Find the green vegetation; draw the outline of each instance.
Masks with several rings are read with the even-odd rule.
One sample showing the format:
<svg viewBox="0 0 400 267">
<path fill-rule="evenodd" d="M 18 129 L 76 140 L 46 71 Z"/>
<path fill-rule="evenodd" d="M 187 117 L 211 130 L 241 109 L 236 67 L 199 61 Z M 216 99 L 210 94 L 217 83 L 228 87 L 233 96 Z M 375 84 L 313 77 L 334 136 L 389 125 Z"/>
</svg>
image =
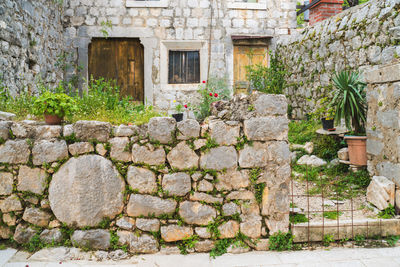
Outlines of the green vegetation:
<svg viewBox="0 0 400 267">
<path fill-rule="evenodd" d="M 278 54 L 270 53 L 270 67 L 259 64 L 246 66 L 246 73 L 247 79 L 250 83 L 251 89 L 270 94 L 282 94 L 285 86 L 285 77 L 286 73 L 284 64 L 280 60 Z M 253 57 L 250 54 L 249 57 Z"/>
<path fill-rule="evenodd" d="M 334 236 L 330 234 L 326 234 L 325 236 L 324 234 L 323 241 L 323 245 L 326 247 L 328 247 L 331 243 L 335 241 L 333 237 Z"/>
<path fill-rule="evenodd" d="M 33 107 L 33 114 L 39 116 L 43 116 L 43 114 L 55 115 L 61 118 L 68 117 L 72 117 L 73 113 L 77 111 L 76 101 L 71 97 L 63 93 L 55 93 L 48 91 L 46 91 L 35 100 Z M 63 87 L 60 83 L 60 86 Z"/>
<path fill-rule="evenodd" d="M 279 232 L 274 234 L 269 237 L 269 249 L 272 250 L 280 251 L 289 250 L 294 250 L 298 249 L 298 246 L 293 243 L 293 237 L 291 233 L 282 233 L 280 230 Z"/>
<path fill-rule="evenodd" d="M 396 214 L 395 211 L 395 209 L 393 205 L 389 204 L 389 207 L 383 210 L 378 213 L 378 217 L 383 219 L 387 219 L 394 218 Z"/>
<path fill-rule="evenodd" d="M 297 214 L 297 213 L 295 214 L 290 214 L 289 219 L 290 223 L 294 224 L 308 222 L 308 217 L 307 219 L 306 215 L 302 214 Z"/>
<path fill-rule="evenodd" d="M 343 214 L 343 212 L 331 211 L 324 211 L 323 213 L 323 217 L 327 218 L 328 219 L 335 220 Z"/>
<path fill-rule="evenodd" d="M 399 240 L 400 238 L 400 236 L 387 236 L 386 239 L 385 239 L 388 245 L 388 246 L 393 247 L 394 247 Z"/>
<path fill-rule="evenodd" d="M 195 245 L 198 241 L 198 239 L 199 239 L 197 235 L 193 235 L 193 236 L 188 237 L 184 239 L 180 242 L 177 245 L 181 253 L 182 254 L 184 255 L 188 254 L 188 249 L 193 249 Z"/>
<path fill-rule="evenodd" d="M 234 238 L 230 238 L 230 239 L 227 238 L 218 240 L 215 242 L 215 246 L 210 252 L 210 256 L 211 258 L 215 258 L 224 254 L 227 253 L 227 249 L 232 245 L 234 247 L 242 247 L 247 248 L 248 246 L 246 242 L 252 242 L 250 238 L 239 232 Z"/>
<path fill-rule="evenodd" d="M 314 154 L 321 158 L 322 158 L 329 161 L 333 159 L 337 158 L 337 154 L 338 150 L 345 146 L 343 144 L 333 137 L 329 135 L 317 135 L 317 136 L 314 140 Z"/>
<path fill-rule="evenodd" d="M 108 81 L 101 79 L 94 80 L 93 78 L 88 81 L 88 91 L 83 93 L 82 97 L 74 93 L 76 91 L 71 84 L 65 84 L 61 83 L 54 89 L 48 88 L 42 84 L 38 84 L 39 91 L 37 96 L 24 91 L 16 96 L 11 96 L 8 92 L 7 88 L 0 82 L 0 110 L 13 113 L 17 115 L 17 120 L 21 120 L 26 119 L 29 114 L 37 114 L 41 116 L 36 119 L 41 120 L 44 109 L 49 105 L 44 104 L 47 99 L 51 99 L 54 104 L 57 100 L 62 106 L 58 109 L 59 114 L 64 112 L 68 116 L 67 120 L 72 123 L 81 120 L 97 120 L 109 122 L 113 124 L 126 124 L 131 123 L 139 125 L 146 123 L 153 117 L 163 116 L 151 106 L 147 106 L 133 102 L 131 97 L 120 96 L 120 92 L 114 81 Z M 73 100 L 67 102 L 67 98 L 67 93 Z M 72 101 L 76 104 L 72 109 Z M 62 93 L 66 93 L 61 95 L 61 100 L 59 96 Z M 62 103 L 68 103 L 67 106 Z"/>
<path fill-rule="evenodd" d="M 308 142 L 312 141 L 317 137 L 316 130 L 320 128 L 320 122 L 312 120 L 308 121 L 302 120 L 300 121 L 291 121 L 289 124 L 289 136 L 288 136 L 290 144 L 304 144 Z"/>
</svg>

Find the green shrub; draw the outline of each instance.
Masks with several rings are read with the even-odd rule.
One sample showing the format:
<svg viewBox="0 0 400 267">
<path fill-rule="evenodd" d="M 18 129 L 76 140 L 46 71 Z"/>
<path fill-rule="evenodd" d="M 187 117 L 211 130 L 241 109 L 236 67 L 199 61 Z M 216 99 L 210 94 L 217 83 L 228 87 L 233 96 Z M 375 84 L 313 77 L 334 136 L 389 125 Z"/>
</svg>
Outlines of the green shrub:
<svg viewBox="0 0 400 267">
<path fill-rule="evenodd" d="M 308 222 L 308 218 L 303 214 L 299 214 L 295 213 L 297 214 L 290 214 L 289 218 L 290 222 L 291 223 L 295 224 L 299 223 Z"/>
<path fill-rule="evenodd" d="M 313 141 L 316 137 L 317 135 L 315 131 L 321 127 L 319 122 L 318 121 L 310 120 L 302 120 L 300 121 L 291 121 L 289 124 L 289 129 L 288 138 L 290 143 L 295 144 L 304 144 L 307 142 Z"/>
<path fill-rule="evenodd" d="M 384 219 L 389 219 L 395 217 L 396 213 L 395 214 L 395 209 L 393 205 L 389 204 L 389 207 L 383 210 L 378 213 L 378 217 Z"/>
<path fill-rule="evenodd" d="M 269 241 L 269 249 L 272 250 L 280 251 L 289 250 L 295 249 L 296 247 L 293 243 L 293 237 L 291 233 L 282 233 L 280 230 L 279 232 L 274 234 L 270 236 Z"/>
<path fill-rule="evenodd" d="M 63 93 L 55 93 L 47 91 L 41 95 L 34 101 L 33 114 L 40 116 L 44 114 L 52 115 L 56 115 L 61 118 L 68 117 L 66 118 L 72 117 L 73 113 L 77 111 L 76 103 L 73 98 Z"/>
<path fill-rule="evenodd" d="M 285 76 L 286 72 L 283 63 L 279 60 L 279 56 L 276 54 L 270 53 L 270 67 L 259 64 L 246 66 L 246 75 L 247 79 L 250 83 L 251 89 L 270 94 L 282 94 L 285 83 Z"/>
<path fill-rule="evenodd" d="M 325 159 L 326 160 L 331 160 L 335 158 L 337 158 L 337 154 L 338 150 L 342 147 L 340 142 L 335 139 L 334 137 L 327 135 L 317 135 L 317 136 L 314 141 L 314 154 L 321 158 Z"/>
</svg>

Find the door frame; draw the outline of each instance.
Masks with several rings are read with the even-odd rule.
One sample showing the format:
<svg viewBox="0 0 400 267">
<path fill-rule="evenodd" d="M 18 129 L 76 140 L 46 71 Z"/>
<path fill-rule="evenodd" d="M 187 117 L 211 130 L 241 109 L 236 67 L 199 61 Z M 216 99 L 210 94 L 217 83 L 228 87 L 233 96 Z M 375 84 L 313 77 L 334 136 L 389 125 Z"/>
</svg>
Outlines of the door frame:
<svg viewBox="0 0 400 267">
<path fill-rule="evenodd" d="M 109 34 L 108 38 L 134 38 L 139 39 L 141 44 L 143 45 L 144 53 L 144 104 L 153 105 L 154 87 L 152 76 L 153 57 L 154 51 L 157 47 L 159 42 L 157 38 L 153 37 L 150 31 L 143 29 L 115 26 L 107 33 Z M 78 43 L 78 65 L 82 67 L 80 72 L 80 76 L 87 80 L 89 79 L 88 73 L 89 49 L 89 45 L 91 42 L 92 38 L 105 38 L 99 26 L 89 26 L 84 28 L 86 31 L 83 37 L 77 38 Z M 87 91 L 88 89 L 86 83 L 82 82 L 79 86 L 79 91 Z"/>
</svg>

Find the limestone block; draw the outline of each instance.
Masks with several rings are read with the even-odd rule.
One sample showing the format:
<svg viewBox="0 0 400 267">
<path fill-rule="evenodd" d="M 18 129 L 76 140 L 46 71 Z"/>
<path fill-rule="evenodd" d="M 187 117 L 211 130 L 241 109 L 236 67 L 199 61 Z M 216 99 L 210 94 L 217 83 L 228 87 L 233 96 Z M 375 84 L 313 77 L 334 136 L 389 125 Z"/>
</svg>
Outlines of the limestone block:
<svg viewBox="0 0 400 267">
<path fill-rule="evenodd" d="M 194 248 L 196 252 L 208 252 L 212 250 L 215 246 L 215 242 L 211 240 L 203 240 L 205 241 L 200 241 L 196 242 Z"/>
<path fill-rule="evenodd" d="M 235 214 L 240 214 L 240 209 L 238 205 L 233 202 L 228 202 L 223 205 L 222 210 L 224 216 L 231 216 Z"/>
<path fill-rule="evenodd" d="M 4 172 L 0 172 L 0 195 L 8 195 L 12 194 L 13 187 L 13 183 L 14 181 L 12 173 Z"/>
<path fill-rule="evenodd" d="M 244 191 L 233 191 L 227 195 L 226 199 L 229 200 L 255 200 L 255 197 L 253 192 L 246 190 L 242 190 Z"/>
<path fill-rule="evenodd" d="M 201 180 L 198 184 L 197 190 L 201 192 L 209 192 L 213 190 L 213 188 L 214 188 L 212 183 L 208 182 L 209 181 L 202 179 L 204 180 Z"/>
<path fill-rule="evenodd" d="M 92 226 L 96 226 L 106 217 L 112 219 L 118 214 L 122 212 L 125 186 L 125 182 L 110 160 L 97 155 L 84 155 L 77 158 L 71 158 L 54 174 L 49 189 L 49 199 L 51 208 L 55 216 L 61 221 L 71 226 L 74 225 L 79 227 Z"/>
<path fill-rule="evenodd" d="M 36 133 L 35 135 L 36 139 L 48 139 L 57 138 L 61 136 L 62 126 L 54 125 L 41 125 L 43 126 L 38 126 L 36 129 Z"/>
<path fill-rule="evenodd" d="M 286 115 L 287 111 L 287 101 L 285 96 L 283 95 L 267 94 L 259 94 L 257 98 L 254 102 L 254 108 L 258 116 L 282 115 Z"/>
<path fill-rule="evenodd" d="M 0 200 L 0 209 L 2 213 L 12 212 L 15 211 L 19 211 L 23 210 L 22 204 L 17 195 L 14 194 L 2 200 Z"/>
<path fill-rule="evenodd" d="M 222 205 L 223 199 L 222 197 L 215 197 L 209 194 L 197 192 L 193 192 L 195 193 L 189 195 L 189 200 L 194 201 L 201 201 L 207 203 L 221 203 Z"/>
<path fill-rule="evenodd" d="M 9 239 L 13 234 L 10 228 L 5 226 L 0 226 L 0 239 Z"/>
<path fill-rule="evenodd" d="M 177 139 L 180 140 L 188 140 L 192 138 L 198 138 L 200 133 L 200 126 L 197 120 L 189 119 L 188 119 L 177 123 L 178 132 Z"/>
<path fill-rule="evenodd" d="M 158 232 L 160 229 L 160 221 L 157 219 L 152 219 L 138 218 L 136 221 L 136 227 L 141 230 L 143 231 Z"/>
<path fill-rule="evenodd" d="M 343 148 L 339 150 L 337 154 L 339 159 L 344 161 L 348 161 L 349 160 L 349 156 L 348 149 L 347 147 L 345 148 Z"/>
<path fill-rule="evenodd" d="M 210 137 L 216 141 L 219 145 L 234 145 L 238 142 L 238 138 L 240 133 L 240 125 L 231 126 L 224 123 L 223 121 L 219 120 L 214 120 L 209 123 Z"/>
<path fill-rule="evenodd" d="M 134 233 L 129 231 L 118 231 L 117 234 L 119 238 L 118 244 L 121 245 L 128 245 L 129 247 L 129 251 L 132 253 L 154 253 L 158 252 L 158 245 L 159 247 L 157 240 L 152 236 L 145 234 L 140 235 L 142 236 L 138 236 Z"/>
<path fill-rule="evenodd" d="M 390 204 L 394 206 L 395 200 L 395 184 L 384 176 L 374 176 L 372 179 L 370 184 L 367 189 L 367 201 L 371 202 L 376 207 L 381 210 L 386 209 Z"/>
<path fill-rule="evenodd" d="M 268 144 L 266 143 L 257 142 L 253 142 L 253 144 L 251 145 L 246 144 L 243 149 L 239 151 L 239 166 L 243 168 L 250 168 L 263 167 L 267 166 L 269 161 L 270 161 L 270 151 L 268 148 Z"/>
<path fill-rule="evenodd" d="M 157 189 L 156 177 L 154 173 L 151 171 L 147 169 L 133 166 L 129 166 L 127 174 L 127 180 L 129 184 L 132 188 L 133 190 L 137 190 L 141 193 L 150 193 L 148 194 L 154 193 Z"/>
<path fill-rule="evenodd" d="M 231 220 L 229 221 L 224 223 L 219 226 L 218 229 L 220 233 L 219 239 L 229 238 L 234 238 L 239 231 L 239 223 L 233 220 Z"/>
<path fill-rule="evenodd" d="M 76 230 L 73 234 L 71 238 L 72 243 L 80 247 L 85 247 L 95 249 L 107 250 L 110 246 L 110 232 L 107 230 L 100 229 L 96 229 L 94 230 Z"/>
<path fill-rule="evenodd" d="M 261 216 L 257 216 L 251 215 L 253 216 L 242 215 L 242 221 L 240 224 L 240 231 L 245 235 L 251 238 L 258 238 L 261 236 L 262 218 Z"/>
<path fill-rule="evenodd" d="M 19 170 L 18 179 L 17 190 L 20 191 L 28 191 L 37 194 L 43 194 L 44 190 L 45 190 L 47 181 L 46 180 L 47 176 L 45 171 L 39 168 L 32 168 L 22 165 Z"/>
<path fill-rule="evenodd" d="M 264 117 L 258 117 L 249 119 L 244 121 L 244 132 L 249 140 L 258 141 L 281 140 L 287 140 L 288 132 L 288 120 L 285 116 L 275 117 L 269 116 Z"/>
<path fill-rule="evenodd" d="M 73 125 L 73 129 L 77 139 L 84 141 L 96 140 L 100 142 L 107 142 L 109 138 L 111 130 L 111 124 L 106 122 L 94 121 L 78 121 Z"/>
<path fill-rule="evenodd" d="M 64 125 L 63 128 L 63 136 L 65 137 L 69 137 L 73 135 L 74 133 L 73 125 L 71 124 L 67 124 L 69 125 Z"/>
<path fill-rule="evenodd" d="M 153 150 L 147 146 L 141 146 L 135 143 L 132 147 L 132 159 L 134 163 L 143 163 L 151 165 L 160 165 L 165 163 L 166 157 L 165 152 L 163 148 L 153 149 Z"/>
<path fill-rule="evenodd" d="M 191 183 L 190 176 L 186 173 L 182 172 L 178 172 L 178 173 L 167 174 L 163 176 L 162 183 L 162 187 L 164 191 L 168 192 L 169 195 L 183 196 L 187 194 L 191 189 Z"/>
<path fill-rule="evenodd" d="M 12 121 L 16 116 L 15 114 L 7 112 L 1 111 L 0 112 L 0 121 Z"/>
<path fill-rule="evenodd" d="M 23 215 L 23 220 L 32 224 L 42 227 L 47 227 L 49 223 L 50 217 L 51 219 L 51 214 L 45 211 L 43 211 L 37 208 L 26 208 Z"/>
<path fill-rule="evenodd" d="M 45 229 L 40 235 L 40 240 L 46 244 L 54 244 L 61 243 L 63 240 L 63 236 L 60 230 L 58 229 L 54 229 L 48 230 L 50 229 Z"/>
<path fill-rule="evenodd" d="M 206 227 L 196 227 L 195 229 L 195 233 L 201 238 L 206 238 L 204 239 L 211 238 L 211 234 Z"/>
<path fill-rule="evenodd" d="M 216 216 L 216 210 L 213 208 L 207 205 L 202 204 L 198 202 L 185 201 L 180 204 L 179 209 L 179 214 L 183 219 L 186 223 L 191 224 L 202 225 L 206 225 L 213 220 Z"/>
<path fill-rule="evenodd" d="M 74 156 L 77 155 L 79 155 L 89 153 L 94 151 L 93 145 L 91 143 L 87 142 L 76 142 L 78 143 L 74 143 L 68 146 L 69 153 Z"/>
<path fill-rule="evenodd" d="M 133 230 L 133 229 L 135 225 L 135 220 L 133 218 L 127 217 L 121 217 L 123 218 L 119 218 L 116 222 L 116 225 L 120 228 L 126 230 Z"/>
<path fill-rule="evenodd" d="M 147 216 L 154 213 L 154 216 L 159 216 L 163 214 L 170 214 L 174 213 L 177 205 L 176 201 L 169 199 L 164 199 L 152 196 L 147 195 L 131 194 L 127 207 L 127 214 L 130 216 L 137 217 L 142 215 Z"/>
<path fill-rule="evenodd" d="M 114 127 L 114 136 L 119 137 L 128 137 L 132 136 L 136 134 L 138 134 L 139 130 L 137 126 L 133 125 L 120 125 Z"/>
<path fill-rule="evenodd" d="M 217 178 L 217 182 L 215 186 L 218 191 L 222 191 L 229 190 L 227 191 L 237 190 L 241 188 L 245 188 L 249 186 L 250 184 L 249 175 L 248 171 L 241 170 L 243 171 L 231 170 L 224 173 L 219 174 Z"/>
<path fill-rule="evenodd" d="M 31 239 L 36 233 L 36 231 L 32 228 L 23 224 L 18 224 L 20 225 L 17 225 L 13 238 L 17 243 L 22 244 L 28 243 Z"/>
<path fill-rule="evenodd" d="M 8 140 L 5 144 L 1 145 L 0 146 L 0 163 L 19 164 L 25 164 L 29 161 L 30 151 L 28 143 L 24 140 Z"/>
<path fill-rule="evenodd" d="M 289 213 L 289 188 L 287 183 L 282 183 L 282 184 L 271 187 L 266 186 L 263 191 L 261 207 L 262 215 L 268 216 L 274 213 Z"/>
<path fill-rule="evenodd" d="M 127 162 L 133 161 L 132 160 L 132 158 L 131 153 L 129 147 L 129 138 L 127 137 L 117 137 L 110 139 L 109 144 L 110 142 L 111 148 L 110 155 L 111 159 L 118 161 Z"/>
<path fill-rule="evenodd" d="M 10 127 L 12 123 L 13 122 L 5 121 L 1 121 L 0 119 L 0 139 L 2 139 L 4 141 L 8 140 L 9 136 Z"/>
<path fill-rule="evenodd" d="M 193 229 L 190 227 L 174 225 L 170 225 L 166 226 L 162 226 L 161 229 L 161 237 L 164 241 L 169 242 L 173 242 L 186 239 L 193 235 Z"/>
<path fill-rule="evenodd" d="M 237 153 L 234 147 L 228 146 L 222 146 L 210 149 L 210 151 L 203 154 L 200 159 L 200 167 L 204 169 L 222 170 L 225 169 L 233 169 L 237 167 L 237 163 L 238 159 Z"/>
<path fill-rule="evenodd" d="M 168 162 L 170 163 L 171 167 L 179 169 L 186 169 L 197 168 L 199 164 L 199 158 L 195 152 L 184 142 L 181 142 L 169 152 L 167 156 Z"/>
<path fill-rule="evenodd" d="M 97 144 L 96 147 L 96 151 L 99 155 L 103 156 L 106 155 L 107 151 L 104 145 L 102 144 Z"/>
<path fill-rule="evenodd" d="M 173 141 L 173 135 L 175 135 L 176 122 L 175 119 L 168 117 L 154 117 L 149 120 L 148 127 L 149 135 L 152 140 L 158 141 L 163 144 L 168 144 L 168 143 Z"/>
<path fill-rule="evenodd" d="M 68 148 L 65 140 L 41 140 L 35 142 L 32 150 L 33 160 L 33 165 L 41 165 L 45 163 L 49 163 L 56 162 L 60 160 L 68 158 Z"/>
<path fill-rule="evenodd" d="M 325 160 L 321 159 L 314 155 L 308 156 L 310 155 L 303 155 L 297 162 L 297 164 L 302 165 L 306 165 L 314 167 L 318 167 L 326 165 L 327 163 Z"/>
</svg>

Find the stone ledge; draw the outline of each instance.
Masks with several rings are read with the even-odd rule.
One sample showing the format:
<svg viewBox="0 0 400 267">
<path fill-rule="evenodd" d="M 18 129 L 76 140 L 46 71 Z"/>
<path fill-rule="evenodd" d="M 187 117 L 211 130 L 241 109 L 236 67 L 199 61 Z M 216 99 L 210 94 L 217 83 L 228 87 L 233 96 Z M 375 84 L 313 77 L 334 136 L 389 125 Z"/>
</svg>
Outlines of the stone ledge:
<svg viewBox="0 0 400 267">
<path fill-rule="evenodd" d="M 397 62 L 381 66 L 378 67 L 380 68 L 374 68 L 370 70 L 365 72 L 364 76 L 367 83 L 378 83 L 395 82 L 400 80 L 400 64 L 397 60 Z"/>
<path fill-rule="evenodd" d="M 337 221 L 324 222 L 324 229 L 322 222 L 300 223 L 292 226 L 292 232 L 294 236 L 294 242 L 297 243 L 311 241 L 315 242 L 322 241 L 325 235 L 332 235 L 332 239 L 339 240 L 345 238 L 352 238 L 357 235 L 360 235 L 368 237 L 378 236 L 400 235 L 400 219 L 364 219 L 360 220 L 344 220 L 339 222 L 339 233 L 338 235 Z"/>
</svg>

